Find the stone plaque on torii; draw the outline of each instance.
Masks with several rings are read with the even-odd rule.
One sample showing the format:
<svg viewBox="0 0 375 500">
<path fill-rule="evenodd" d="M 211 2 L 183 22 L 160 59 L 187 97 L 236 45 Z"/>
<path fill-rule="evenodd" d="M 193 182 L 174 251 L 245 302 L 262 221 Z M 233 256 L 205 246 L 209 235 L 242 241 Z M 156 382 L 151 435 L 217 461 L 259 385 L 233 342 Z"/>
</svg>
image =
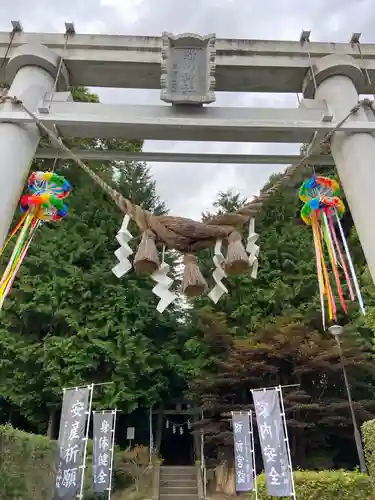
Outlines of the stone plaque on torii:
<svg viewBox="0 0 375 500">
<path fill-rule="evenodd" d="M 190 33 L 182 34 L 175 36 L 170 33 L 163 33 L 162 40 L 161 85 L 161 100 L 168 103 L 177 104 L 184 104 L 201 105 L 211 103 L 215 101 L 215 63 L 216 53 L 215 46 L 216 38 L 214 34 L 203 36 Z"/>
</svg>

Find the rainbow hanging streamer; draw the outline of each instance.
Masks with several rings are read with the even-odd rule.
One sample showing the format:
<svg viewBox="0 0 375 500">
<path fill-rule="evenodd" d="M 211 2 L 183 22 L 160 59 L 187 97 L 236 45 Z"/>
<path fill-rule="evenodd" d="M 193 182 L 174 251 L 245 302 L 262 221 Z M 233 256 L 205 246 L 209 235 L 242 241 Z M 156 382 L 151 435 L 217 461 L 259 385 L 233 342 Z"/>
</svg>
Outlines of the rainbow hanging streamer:
<svg viewBox="0 0 375 500">
<path fill-rule="evenodd" d="M 29 177 L 26 194 L 21 199 L 20 205 L 23 216 L 15 228 L 11 233 L 0 252 L 1 256 L 11 239 L 19 232 L 15 246 L 7 266 L 0 281 L 0 310 L 2 307 L 5 299 L 11 288 L 17 273 L 25 256 L 37 229 L 42 222 L 53 221 L 59 221 L 68 214 L 68 210 L 67 205 L 62 201 L 71 193 L 71 184 L 63 177 L 51 172 L 33 172 Z"/>
<path fill-rule="evenodd" d="M 337 301 L 333 292 L 332 282 L 334 282 L 338 297 L 337 298 L 343 311 L 347 312 L 343 288 L 340 279 L 344 277 L 347 287 L 350 301 L 358 300 L 362 313 L 365 314 L 365 309 L 354 267 L 340 220 L 345 212 L 345 206 L 339 197 L 340 191 L 339 185 L 335 180 L 321 176 L 314 176 L 303 183 L 299 192 L 299 197 L 304 203 L 301 212 L 301 218 L 308 225 L 312 225 L 315 252 L 323 326 L 326 330 L 325 298 L 327 303 L 329 321 L 337 320 Z M 329 266 L 325 261 L 328 254 Z M 330 269 L 333 276 L 330 276 Z M 336 225 L 338 229 L 337 235 Z"/>
</svg>

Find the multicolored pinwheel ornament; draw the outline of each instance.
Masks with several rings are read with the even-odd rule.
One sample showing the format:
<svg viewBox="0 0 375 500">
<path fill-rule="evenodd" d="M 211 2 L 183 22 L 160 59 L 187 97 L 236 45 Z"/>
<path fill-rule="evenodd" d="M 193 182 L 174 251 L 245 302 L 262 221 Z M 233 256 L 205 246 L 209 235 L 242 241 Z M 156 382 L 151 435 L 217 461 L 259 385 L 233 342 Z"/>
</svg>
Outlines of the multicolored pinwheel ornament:
<svg viewBox="0 0 375 500">
<path fill-rule="evenodd" d="M 345 280 L 351 301 L 357 300 L 364 315 L 365 309 L 353 263 L 341 223 L 341 219 L 345 211 L 345 205 L 339 197 L 340 191 L 339 185 L 335 180 L 321 176 L 314 176 L 303 183 L 299 191 L 299 197 L 304 203 L 301 212 L 301 217 L 304 222 L 312 227 L 315 251 L 323 324 L 324 329 L 326 328 L 325 305 L 325 298 L 328 304 L 328 317 L 330 321 L 337 319 L 337 308 L 336 301 L 333 291 L 332 280 L 335 284 L 339 301 L 343 311 L 347 312 L 343 288 L 341 282 L 342 276 Z M 325 262 L 328 254 L 329 265 Z"/>
<path fill-rule="evenodd" d="M 17 273 L 30 245 L 36 230 L 42 222 L 59 221 L 68 214 L 68 208 L 63 200 L 68 197 L 72 189 L 70 183 L 63 177 L 51 172 L 33 172 L 29 178 L 26 193 L 21 200 L 20 205 L 23 216 L 8 238 L 0 252 L 0 257 L 10 241 L 18 231 L 20 231 L 11 257 L 0 281 L 0 309 L 1 309 L 5 299 L 11 288 Z"/>
</svg>

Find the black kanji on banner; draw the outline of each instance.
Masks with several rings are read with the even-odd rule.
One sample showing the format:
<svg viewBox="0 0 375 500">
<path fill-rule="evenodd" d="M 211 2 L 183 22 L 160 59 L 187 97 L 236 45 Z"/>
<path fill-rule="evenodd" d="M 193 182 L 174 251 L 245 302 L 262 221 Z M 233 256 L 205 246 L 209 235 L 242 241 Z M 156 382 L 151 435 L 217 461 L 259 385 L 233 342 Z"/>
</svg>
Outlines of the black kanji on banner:
<svg viewBox="0 0 375 500">
<path fill-rule="evenodd" d="M 60 499 L 67 500 L 75 499 L 79 488 L 81 484 L 83 469 L 83 453 L 85 446 L 85 433 L 88 416 L 89 398 L 91 387 L 90 386 L 83 388 L 71 389 L 64 391 L 62 412 L 61 416 L 59 436 L 59 457 L 57 474 L 56 479 L 56 497 Z"/>
<path fill-rule="evenodd" d="M 232 412 L 233 435 L 234 445 L 235 466 L 236 482 L 236 492 L 249 492 L 254 490 L 254 476 L 252 450 L 252 444 L 250 424 L 250 416 L 248 412 Z"/>
<path fill-rule="evenodd" d="M 94 413 L 93 420 L 93 442 L 94 440 L 92 462 L 93 466 L 92 473 L 93 490 L 97 493 L 103 493 L 111 488 L 112 460 L 114 448 L 114 431 L 116 415 L 116 410 L 113 411 L 107 411 L 98 413 Z"/>
<path fill-rule="evenodd" d="M 280 405 L 280 390 L 276 388 L 265 390 L 252 390 L 260 442 L 265 470 L 268 494 L 274 497 L 283 497 L 294 496 L 294 490 L 291 476 L 292 472 L 287 449 L 287 438 L 284 425 L 283 418 Z"/>
</svg>

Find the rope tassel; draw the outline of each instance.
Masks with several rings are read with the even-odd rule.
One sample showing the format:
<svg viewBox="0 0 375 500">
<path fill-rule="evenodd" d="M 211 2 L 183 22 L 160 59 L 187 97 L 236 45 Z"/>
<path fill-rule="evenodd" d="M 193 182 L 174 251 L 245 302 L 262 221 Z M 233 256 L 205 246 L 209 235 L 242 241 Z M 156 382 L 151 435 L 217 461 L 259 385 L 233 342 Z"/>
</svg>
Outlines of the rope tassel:
<svg viewBox="0 0 375 500">
<path fill-rule="evenodd" d="M 184 270 L 182 282 L 182 290 L 184 294 L 188 297 L 196 297 L 202 295 L 206 291 L 207 287 L 207 283 L 201 272 L 197 263 L 197 259 L 195 255 L 191 254 L 184 254 Z"/>
<path fill-rule="evenodd" d="M 236 276 L 242 273 L 248 269 L 249 265 L 248 255 L 247 254 L 241 240 L 241 235 L 237 231 L 233 231 L 228 238 L 228 247 L 226 260 L 225 265 L 225 269 L 228 275 Z"/>
<path fill-rule="evenodd" d="M 156 271 L 159 267 L 159 260 L 158 253 L 155 242 L 155 236 L 152 231 L 147 229 L 143 233 L 141 241 L 134 259 L 134 267 L 138 274 L 151 274 Z"/>
</svg>

